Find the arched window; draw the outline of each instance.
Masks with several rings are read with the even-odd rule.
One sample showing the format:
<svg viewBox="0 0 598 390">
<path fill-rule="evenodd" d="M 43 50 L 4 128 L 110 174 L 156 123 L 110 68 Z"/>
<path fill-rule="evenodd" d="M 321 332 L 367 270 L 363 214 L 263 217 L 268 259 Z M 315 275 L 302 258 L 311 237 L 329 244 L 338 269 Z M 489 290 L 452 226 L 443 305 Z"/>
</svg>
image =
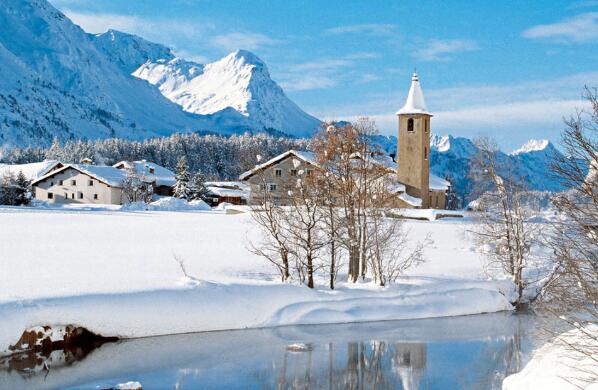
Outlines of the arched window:
<svg viewBox="0 0 598 390">
<path fill-rule="evenodd" d="M 407 122 L 407 131 L 409 132 L 413 132 L 414 130 L 414 120 L 413 118 L 409 118 Z"/>
</svg>

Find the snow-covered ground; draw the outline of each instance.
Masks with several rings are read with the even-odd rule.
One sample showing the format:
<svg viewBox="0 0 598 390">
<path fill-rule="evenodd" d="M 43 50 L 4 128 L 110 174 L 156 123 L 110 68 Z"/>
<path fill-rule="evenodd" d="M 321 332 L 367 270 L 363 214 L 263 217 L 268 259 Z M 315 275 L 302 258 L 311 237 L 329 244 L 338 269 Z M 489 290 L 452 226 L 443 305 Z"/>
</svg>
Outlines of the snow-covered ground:
<svg viewBox="0 0 598 390">
<path fill-rule="evenodd" d="M 596 363 L 598 356 L 598 342 L 584 335 L 581 330 L 573 330 L 564 333 L 551 342 L 538 349 L 531 360 L 522 371 L 506 378 L 503 383 L 503 390 L 524 390 L 531 389 L 554 390 L 572 390 L 579 389 L 598 390 L 598 367 Z M 598 326 L 591 326 L 582 331 L 591 334 L 598 334 Z M 581 346 L 584 353 L 575 351 L 575 346 Z M 586 356 L 586 352 L 593 356 Z"/>
<path fill-rule="evenodd" d="M 222 329 L 232 329 L 281 325 L 384 320 L 449 316 L 508 310 L 512 307 L 501 292 L 508 293 L 511 283 L 486 280 L 482 270 L 482 259 L 465 235 L 470 219 L 448 219 L 432 222 L 408 220 L 405 224 L 413 240 L 421 240 L 429 233 L 434 242 L 426 251 L 427 262 L 410 271 L 395 285 L 382 289 L 367 283 L 352 285 L 341 283 L 335 291 L 329 291 L 323 278 L 315 289 L 280 283 L 277 275 L 265 260 L 249 252 L 247 248 L 250 242 L 260 240 L 249 214 L 228 214 L 222 211 L 130 211 L 97 207 L 61 208 L 0 208 L 0 259 L 0 352 L 15 343 L 24 329 L 38 325 L 81 325 L 101 334 L 131 337 Z M 175 258 L 183 261 L 188 272 L 194 279 L 186 278 Z"/>
</svg>

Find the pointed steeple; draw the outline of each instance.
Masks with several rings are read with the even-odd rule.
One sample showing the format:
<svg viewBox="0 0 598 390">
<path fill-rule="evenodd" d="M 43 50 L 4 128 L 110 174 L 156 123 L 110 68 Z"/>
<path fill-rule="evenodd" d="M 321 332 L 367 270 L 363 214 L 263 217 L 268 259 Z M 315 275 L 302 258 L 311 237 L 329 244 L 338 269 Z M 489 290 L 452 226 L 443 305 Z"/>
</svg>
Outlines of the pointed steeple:
<svg viewBox="0 0 598 390">
<path fill-rule="evenodd" d="M 414 72 L 412 76 L 412 81 L 411 85 L 405 105 L 396 113 L 397 115 L 406 114 L 421 114 L 432 115 L 428 110 L 425 101 L 424 97 L 423 92 L 420 85 L 417 73 Z"/>
</svg>

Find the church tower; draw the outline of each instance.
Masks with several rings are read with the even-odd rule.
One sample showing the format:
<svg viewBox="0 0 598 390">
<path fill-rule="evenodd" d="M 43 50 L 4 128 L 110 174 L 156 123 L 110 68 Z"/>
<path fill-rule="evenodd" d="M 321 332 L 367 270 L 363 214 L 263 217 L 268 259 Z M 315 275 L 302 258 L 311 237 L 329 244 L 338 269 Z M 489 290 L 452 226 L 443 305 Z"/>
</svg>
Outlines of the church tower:
<svg viewBox="0 0 598 390">
<path fill-rule="evenodd" d="M 429 160 L 430 146 L 430 121 L 432 114 L 428 112 L 421 87 L 416 72 L 412 76 L 412 82 L 405 105 L 396 113 L 398 117 L 398 172 L 398 179 L 405 184 L 407 194 L 422 200 L 421 208 L 430 208 L 429 182 L 430 170 Z"/>
</svg>

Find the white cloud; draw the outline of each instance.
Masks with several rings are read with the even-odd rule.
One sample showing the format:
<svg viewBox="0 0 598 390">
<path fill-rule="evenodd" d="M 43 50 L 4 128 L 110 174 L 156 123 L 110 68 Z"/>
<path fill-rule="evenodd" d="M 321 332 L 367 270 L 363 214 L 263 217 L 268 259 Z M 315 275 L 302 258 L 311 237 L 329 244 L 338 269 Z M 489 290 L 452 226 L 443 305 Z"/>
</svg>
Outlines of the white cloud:
<svg viewBox="0 0 598 390">
<path fill-rule="evenodd" d="M 590 12 L 581 14 L 568 18 L 556 23 L 539 25 L 529 28 L 522 33 L 523 37 L 531 39 L 545 39 L 560 43 L 580 43 L 598 41 L 598 12 Z"/>
<path fill-rule="evenodd" d="M 361 75 L 356 75 L 350 70 L 358 61 L 376 58 L 378 54 L 366 52 L 350 53 L 340 58 L 325 58 L 307 62 L 291 65 L 285 68 L 285 70 L 280 76 L 280 85 L 286 90 L 291 91 L 321 89 L 329 88 L 337 86 L 342 80 L 350 76 L 357 82 L 367 82 L 377 80 L 377 76 L 373 74 Z"/>
<path fill-rule="evenodd" d="M 367 83 L 369 82 L 381 80 L 381 77 L 378 75 L 370 73 L 365 73 L 360 76 L 358 82 L 361 83 Z"/>
<path fill-rule="evenodd" d="M 380 36 L 385 35 L 389 35 L 395 32 L 397 26 L 392 24 L 357 24 L 351 25 L 340 26 L 332 28 L 325 30 L 326 33 L 331 34 L 349 34 L 358 33 L 376 35 Z"/>
<path fill-rule="evenodd" d="M 560 132 L 563 128 L 563 118 L 574 114 L 577 109 L 588 108 L 587 104 L 581 97 L 584 85 L 598 85 L 598 72 L 576 74 L 552 80 L 534 80 L 506 85 L 478 85 L 438 89 L 424 89 L 427 104 L 434 114 L 432 127 L 435 132 L 472 137 L 479 135 L 487 135 L 497 139 L 503 146 L 511 148 L 531 138 L 547 138 L 558 142 Z M 403 105 L 407 92 L 406 88 L 402 93 L 396 93 L 370 96 L 368 100 L 358 102 L 353 105 L 314 109 L 310 111 L 322 118 L 330 118 L 348 120 L 365 115 L 375 120 L 383 134 L 395 134 L 397 126 L 395 112 Z"/>
<path fill-rule="evenodd" d="M 223 48 L 229 51 L 240 49 L 255 50 L 261 47 L 275 45 L 281 43 L 281 41 L 271 38 L 261 33 L 243 32 L 233 32 L 214 36 L 211 40 L 213 45 Z"/>
<path fill-rule="evenodd" d="M 156 19 L 145 18 L 120 14 L 106 13 L 76 12 L 66 8 L 63 13 L 76 24 L 82 27 L 86 32 L 93 33 L 102 33 L 109 29 L 113 29 L 138 35 L 146 39 L 158 42 L 164 44 L 171 44 L 181 39 L 197 40 L 206 36 L 208 32 L 214 29 L 214 25 L 210 23 L 198 23 L 195 21 L 184 20 Z"/>
<path fill-rule="evenodd" d="M 144 21 L 136 17 L 118 14 L 100 13 L 88 13 L 72 11 L 67 9 L 62 12 L 76 24 L 83 28 L 86 32 L 93 33 L 102 33 L 109 29 L 113 29 L 133 33 L 137 32 L 144 27 Z"/>
<path fill-rule="evenodd" d="M 290 76 L 286 79 L 280 82 L 281 87 L 286 91 L 299 91 L 330 88 L 337 85 L 337 81 L 331 77 L 325 75 L 309 74 L 301 76 L 297 75 Z"/>
<path fill-rule="evenodd" d="M 424 61 L 444 61 L 452 59 L 451 54 L 478 50 L 479 48 L 475 42 L 470 40 L 456 39 L 450 39 L 446 40 L 433 40 L 429 42 L 421 47 L 417 48 L 413 51 L 413 56 Z"/>
</svg>

